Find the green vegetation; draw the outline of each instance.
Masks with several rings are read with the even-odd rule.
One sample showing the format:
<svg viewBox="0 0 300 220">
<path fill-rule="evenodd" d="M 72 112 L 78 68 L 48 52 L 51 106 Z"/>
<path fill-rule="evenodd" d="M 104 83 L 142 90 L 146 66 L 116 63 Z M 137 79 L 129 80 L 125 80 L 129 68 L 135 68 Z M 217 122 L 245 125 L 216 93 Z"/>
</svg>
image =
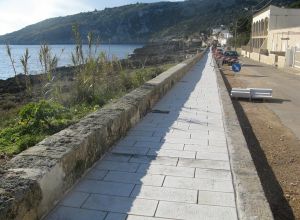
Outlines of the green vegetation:
<svg viewBox="0 0 300 220">
<path fill-rule="evenodd" d="M 169 39 L 172 37 L 182 37 L 202 33 L 209 33 L 211 29 L 216 26 L 223 25 L 229 26 L 235 22 L 237 18 L 244 14 L 243 8 L 247 8 L 251 12 L 251 7 L 256 5 L 260 2 L 263 2 L 257 7 L 262 7 L 265 3 L 260 0 L 189 0 L 180 2 L 162 2 L 150 4 L 143 4 L 139 3 L 120 7 L 110 8 L 100 11 L 89 12 L 63 17 L 52 18 L 27 27 L 15 32 L 0 37 L 0 43 L 21 44 L 38 44 L 41 42 L 48 42 L 49 44 L 62 43 L 73 43 L 71 26 L 76 23 L 81 27 L 80 32 L 82 36 L 88 36 L 88 30 L 92 30 L 96 36 L 101 37 L 101 42 L 122 43 L 131 43 L 146 42 L 152 39 Z M 273 0 L 271 4 L 280 5 L 287 5 L 292 0 Z M 87 44 L 87 38 L 83 41 Z"/>
<path fill-rule="evenodd" d="M 298 0 L 294 2 L 289 5 L 290 8 L 300 8 L 300 1 Z"/>
<path fill-rule="evenodd" d="M 16 119 L 12 122 L 10 126 L 0 131 L 0 151 L 10 154 L 17 153 L 22 151 L 44 139 L 47 135 L 51 135 L 67 126 L 71 123 L 72 119 L 70 111 L 61 106 L 60 104 L 43 100 L 37 103 L 30 103 L 24 106 L 20 111 Z"/>
<path fill-rule="evenodd" d="M 24 71 L 24 78 L 25 82 L 18 82 L 26 85 L 27 97 L 31 100 L 38 100 L 28 102 L 23 105 L 17 106 L 7 96 L 7 101 L 1 104 L 2 112 L 6 117 L 0 123 L 0 153 L 11 155 L 18 153 L 38 143 L 46 137 L 55 133 L 78 121 L 83 117 L 92 112 L 97 110 L 106 104 L 122 96 L 132 90 L 140 86 L 147 81 L 169 68 L 172 64 L 154 67 L 145 67 L 136 69 L 124 68 L 119 60 L 115 58 L 109 59 L 106 54 L 97 52 L 98 45 L 94 38 L 92 33 L 88 34 L 89 51 L 87 56 L 84 55 L 82 49 L 82 40 L 77 26 L 73 27 L 76 44 L 72 58 L 74 66 L 74 82 L 68 83 L 68 93 L 63 92 L 59 81 L 55 80 L 57 63 L 57 58 L 51 54 L 51 48 L 46 44 L 41 45 L 40 54 L 39 54 L 41 66 L 43 69 L 42 82 L 38 89 L 30 81 L 30 77 L 28 73 L 28 61 L 30 57 L 27 49 L 21 60 Z M 7 46 L 8 55 L 11 57 L 10 47 Z M 15 62 L 11 61 L 14 69 Z"/>
<path fill-rule="evenodd" d="M 251 16 L 245 17 L 240 17 L 237 21 L 236 25 L 232 25 L 230 29 L 234 36 L 235 32 L 235 28 L 236 30 L 236 34 L 237 34 L 236 38 L 236 42 L 234 37 L 230 39 L 229 40 L 228 44 L 234 46 L 235 44 L 236 43 L 236 47 L 240 47 L 243 45 L 247 45 L 248 41 L 249 42 L 251 35 L 251 27 L 252 17 Z"/>
<path fill-rule="evenodd" d="M 10 155 L 18 153 L 38 143 L 46 137 L 55 133 L 78 121 L 83 117 L 92 112 L 97 110 L 102 106 L 122 96 L 131 90 L 141 85 L 146 81 L 156 76 L 171 66 L 172 65 L 166 65 L 159 67 L 149 67 L 132 71 L 128 70 L 123 70 L 119 72 L 119 80 L 113 83 L 109 83 L 101 92 L 94 94 L 84 88 L 78 88 L 78 94 L 71 98 L 76 101 L 68 106 L 64 106 L 56 101 L 42 99 L 37 102 L 31 102 L 18 109 L 14 109 L 7 111 L 6 120 L 0 123 L 0 152 L 5 153 Z M 85 100 L 82 97 L 92 97 Z"/>
</svg>

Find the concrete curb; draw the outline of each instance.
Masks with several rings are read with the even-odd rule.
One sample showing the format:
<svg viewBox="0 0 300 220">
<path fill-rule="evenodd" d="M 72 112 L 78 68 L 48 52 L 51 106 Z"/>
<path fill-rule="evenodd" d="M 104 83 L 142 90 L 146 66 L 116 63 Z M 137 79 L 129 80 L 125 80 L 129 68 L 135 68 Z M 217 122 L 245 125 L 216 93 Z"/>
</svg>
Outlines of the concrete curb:
<svg viewBox="0 0 300 220">
<path fill-rule="evenodd" d="M 44 140 L 35 146 L 25 151 L 18 155 L 9 162 L 6 170 L 0 173 L 0 220 L 9 220 L 13 219 L 22 220 L 34 220 L 42 218 L 62 197 L 94 163 L 102 157 L 116 141 L 125 136 L 127 131 L 149 112 L 156 102 L 202 58 L 205 51 L 173 67 L 161 74 L 157 77 L 149 81 L 139 88 L 126 95 L 117 102 L 105 107 L 97 112 L 89 115 L 79 122 L 60 132 Z"/>
<path fill-rule="evenodd" d="M 239 220 L 273 220 L 274 218 L 264 192 L 253 161 L 251 156 L 237 116 L 227 89 L 221 74 L 218 68 L 215 68 L 219 90 L 219 95 L 221 99 L 223 110 L 224 120 L 225 118 L 224 124 L 230 158 L 230 161 L 235 191 L 236 203 Z M 214 66 L 217 67 L 216 61 L 214 59 Z"/>
</svg>

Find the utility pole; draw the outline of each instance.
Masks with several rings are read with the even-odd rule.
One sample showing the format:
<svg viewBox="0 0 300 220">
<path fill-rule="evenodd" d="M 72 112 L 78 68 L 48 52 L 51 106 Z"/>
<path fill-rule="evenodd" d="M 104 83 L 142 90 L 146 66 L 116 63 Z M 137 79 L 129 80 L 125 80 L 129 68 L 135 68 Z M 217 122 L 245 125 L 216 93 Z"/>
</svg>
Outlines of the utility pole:
<svg viewBox="0 0 300 220">
<path fill-rule="evenodd" d="M 234 46 L 236 52 L 237 37 L 237 23 L 238 23 L 236 20 L 235 27 L 235 33 Z"/>
</svg>

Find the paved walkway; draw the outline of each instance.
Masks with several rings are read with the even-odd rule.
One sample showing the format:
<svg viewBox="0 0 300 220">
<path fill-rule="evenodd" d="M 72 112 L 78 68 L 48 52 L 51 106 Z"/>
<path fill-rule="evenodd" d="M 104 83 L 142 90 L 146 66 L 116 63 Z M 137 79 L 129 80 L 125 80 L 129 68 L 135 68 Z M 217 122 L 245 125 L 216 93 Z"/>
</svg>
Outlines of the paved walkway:
<svg viewBox="0 0 300 220">
<path fill-rule="evenodd" d="M 51 220 L 143 220 L 182 219 L 193 220 L 233 220 L 237 219 L 233 187 L 225 135 L 224 131 L 222 114 L 215 73 L 211 64 L 211 58 L 209 54 L 201 60 L 155 107 L 155 111 L 149 114 L 129 132 L 127 136 L 122 140 L 101 160 L 90 171 L 59 204 L 55 209 L 46 219 Z"/>
</svg>

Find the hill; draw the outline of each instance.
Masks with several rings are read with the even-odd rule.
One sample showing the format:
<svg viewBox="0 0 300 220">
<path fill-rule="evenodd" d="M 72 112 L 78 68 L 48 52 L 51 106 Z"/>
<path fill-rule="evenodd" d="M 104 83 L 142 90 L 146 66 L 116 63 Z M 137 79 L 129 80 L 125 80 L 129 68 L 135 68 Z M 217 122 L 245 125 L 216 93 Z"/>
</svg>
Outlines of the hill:
<svg viewBox="0 0 300 220">
<path fill-rule="evenodd" d="M 81 13 L 69 16 L 52 18 L 26 27 L 18 31 L 0 36 L 0 44 L 8 42 L 11 44 L 39 44 L 46 41 L 50 44 L 66 44 L 73 43 L 72 30 L 71 26 L 78 23 L 82 36 L 87 36 L 87 33 L 91 31 L 101 38 L 102 42 L 121 43 L 143 43 L 152 40 L 165 40 L 175 37 L 183 37 L 187 35 L 203 33 L 209 32 L 211 28 L 217 25 L 229 25 L 237 18 L 251 12 L 241 11 L 245 8 L 250 8 L 260 2 L 259 7 L 261 7 L 270 0 L 261 1 L 263 0 L 188 0 L 183 2 L 163 2 L 148 4 L 141 4 L 139 3 L 125 6 L 105 9 L 105 10 Z M 292 0 L 273 0 L 272 4 L 287 5 Z"/>
</svg>

